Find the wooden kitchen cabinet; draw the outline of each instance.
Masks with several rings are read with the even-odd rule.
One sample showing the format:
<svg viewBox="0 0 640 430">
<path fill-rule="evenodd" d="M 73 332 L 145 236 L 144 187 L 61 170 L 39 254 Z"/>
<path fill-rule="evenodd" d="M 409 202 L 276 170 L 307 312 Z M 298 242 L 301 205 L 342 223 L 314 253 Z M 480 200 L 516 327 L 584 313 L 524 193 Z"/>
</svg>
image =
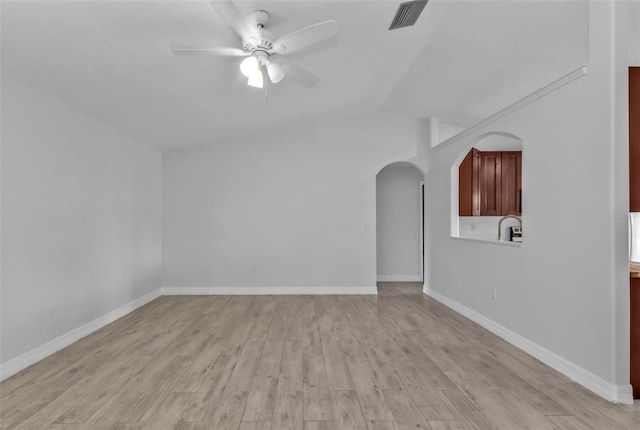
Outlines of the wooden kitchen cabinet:
<svg viewBox="0 0 640 430">
<path fill-rule="evenodd" d="M 640 67 L 629 67 L 629 157 L 630 167 L 629 171 L 630 177 L 630 212 L 640 212 Z"/>
<path fill-rule="evenodd" d="M 629 74 L 629 188 L 630 192 L 629 201 L 630 212 L 640 212 L 640 67 L 629 67 Z M 633 388 L 633 395 L 635 399 L 640 399 L 640 278 L 634 277 L 638 275 L 638 263 L 630 263 L 633 267 L 631 281 L 630 294 L 630 382 Z"/>
<path fill-rule="evenodd" d="M 502 161 L 501 152 L 480 152 L 480 216 L 498 216 L 502 215 Z"/>
<path fill-rule="evenodd" d="M 459 216 L 488 216 L 521 215 L 521 207 L 522 155 L 521 151 L 480 151 L 474 148 L 467 154 L 459 169 Z"/>
<path fill-rule="evenodd" d="M 501 169 L 502 177 L 502 215 L 514 214 L 521 215 L 521 205 L 522 171 L 522 153 L 519 151 L 510 151 L 508 152 L 502 152 L 502 165 Z"/>
<path fill-rule="evenodd" d="M 459 216 L 480 216 L 480 211 L 480 151 L 474 148 L 471 149 L 459 167 Z"/>
<path fill-rule="evenodd" d="M 633 388 L 633 397 L 636 399 L 640 398 L 640 278 L 631 278 L 630 295 L 630 382 Z"/>
</svg>

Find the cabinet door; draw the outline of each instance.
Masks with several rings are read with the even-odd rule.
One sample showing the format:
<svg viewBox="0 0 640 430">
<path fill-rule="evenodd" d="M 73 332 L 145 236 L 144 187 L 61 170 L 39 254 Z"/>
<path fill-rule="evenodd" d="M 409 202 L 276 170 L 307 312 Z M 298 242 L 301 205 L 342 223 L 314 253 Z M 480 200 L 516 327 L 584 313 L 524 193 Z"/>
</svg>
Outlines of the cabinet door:
<svg viewBox="0 0 640 430">
<path fill-rule="evenodd" d="M 459 216 L 472 216 L 472 179 L 473 175 L 472 160 L 472 151 L 469 151 L 459 167 L 459 181 L 458 185 L 459 191 Z"/>
<path fill-rule="evenodd" d="M 480 183 L 479 179 L 480 175 L 480 153 L 477 149 L 472 148 L 461 163 L 459 169 L 459 216 L 475 216 L 480 215 Z"/>
<path fill-rule="evenodd" d="M 630 348 L 630 382 L 633 388 L 633 395 L 635 399 L 640 398 L 640 278 L 632 278 L 630 289 Z"/>
<path fill-rule="evenodd" d="M 472 150 L 472 170 L 473 174 L 472 191 L 472 216 L 481 216 L 481 183 L 480 178 L 481 152 L 474 148 Z"/>
<path fill-rule="evenodd" d="M 630 212 L 640 212 L 640 67 L 629 67 L 629 146 L 630 178 Z"/>
<path fill-rule="evenodd" d="M 502 153 L 501 165 L 502 181 L 502 215 L 521 215 L 521 208 L 522 154 L 520 151 L 506 151 Z"/>
<path fill-rule="evenodd" d="M 502 153 L 499 151 L 492 151 L 490 152 L 480 152 L 480 192 L 481 196 L 480 203 L 480 215 L 485 216 L 500 216 L 502 213 L 502 200 L 501 167 Z"/>
</svg>

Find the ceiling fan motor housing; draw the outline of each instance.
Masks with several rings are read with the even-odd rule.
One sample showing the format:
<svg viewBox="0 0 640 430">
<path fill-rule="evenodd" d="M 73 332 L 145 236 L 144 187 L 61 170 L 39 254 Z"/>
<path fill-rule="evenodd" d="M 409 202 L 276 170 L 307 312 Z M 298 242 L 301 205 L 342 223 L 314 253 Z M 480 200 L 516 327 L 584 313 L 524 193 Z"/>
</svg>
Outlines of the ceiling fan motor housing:
<svg viewBox="0 0 640 430">
<path fill-rule="evenodd" d="M 255 25 L 257 34 L 242 41 L 242 47 L 244 51 L 252 54 L 257 51 L 263 51 L 268 55 L 274 54 L 272 53 L 274 36 L 268 31 L 265 28 L 268 23 L 270 18 L 269 13 L 263 10 L 257 10 L 252 13 L 253 24 Z"/>
<path fill-rule="evenodd" d="M 251 37 L 243 41 L 242 48 L 243 46 L 243 50 L 249 53 L 252 53 L 257 50 L 267 52 L 270 54 L 272 53 L 270 52 L 273 48 L 273 41 L 269 34 L 263 34 L 259 38 Z"/>
<path fill-rule="evenodd" d="M 259 65 L 263 66 L 266 65 L 268 61 L 269 53 L 266 52 L 261 50 L 256 50 L 252 52 L 252 56 L 257 60 Z"/>
</svg>

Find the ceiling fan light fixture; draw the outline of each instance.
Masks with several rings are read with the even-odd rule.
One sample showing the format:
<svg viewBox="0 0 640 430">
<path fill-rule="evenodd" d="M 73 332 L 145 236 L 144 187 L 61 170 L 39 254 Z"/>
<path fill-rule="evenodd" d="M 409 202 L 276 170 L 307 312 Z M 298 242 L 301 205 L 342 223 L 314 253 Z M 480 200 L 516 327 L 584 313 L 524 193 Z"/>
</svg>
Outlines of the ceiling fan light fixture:
<svg viewBox="0 0 640 430">
<path fill-rule="evenodd" d="M 283 79 L 285 75 L 284 71 L 282 67 L 279 63 L 269 62 L 267 65 L 267 70 L 270 80 L 275 84 L 279 83 Z"/>
<path fill-rule="evenodd" d="M 241 72 L 248 78 L 248 85 L 254 87 L 263 88 L 263 76 L 261 66 L 259 60 L 252 55 L 241 62 L 240 67 Z"/>
<path fill-rule="evenodd" d="M 260 66 L 258 60 L 253 56 L 249 56 L 241 62 L 240 67 L 241 72 L 248 78 L 252 78 L 256 74 L 261 74 Z"/>
<path fill-rule="evenodd" d="M 259 88 L 263 88 L 263 76 L 259 65 L 258 67 L 258 72 L 249 77 L 248 81 L 248 85 L 254 87 Z"/>
</svg>

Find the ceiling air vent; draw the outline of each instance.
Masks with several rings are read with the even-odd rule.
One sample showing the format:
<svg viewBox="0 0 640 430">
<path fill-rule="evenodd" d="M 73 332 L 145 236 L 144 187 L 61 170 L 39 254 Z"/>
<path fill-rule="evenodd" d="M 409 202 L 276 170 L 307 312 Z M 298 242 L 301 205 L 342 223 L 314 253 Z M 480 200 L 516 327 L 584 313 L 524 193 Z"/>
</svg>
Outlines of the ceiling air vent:
<svg viewBox="0 0 640 430">
<path fill-rule="evenodd" d="M 401 3 L 392 22 L 389 28 L 391 30 L 414 25 L 428 1 L 429 0 L 417 0 L 408 2 Z"/>
</svg>

